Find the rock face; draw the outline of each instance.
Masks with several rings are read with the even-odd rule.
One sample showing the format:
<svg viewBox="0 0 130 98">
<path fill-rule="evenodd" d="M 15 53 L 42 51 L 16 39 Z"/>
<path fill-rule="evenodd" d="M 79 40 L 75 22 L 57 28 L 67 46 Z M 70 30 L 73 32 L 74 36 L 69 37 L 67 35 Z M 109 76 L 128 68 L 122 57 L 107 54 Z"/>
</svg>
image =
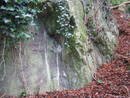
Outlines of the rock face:
<svg viewBox="0 0 130 98">
<path fill-rule="evenodd" d="M 82 87 L 87 84 L 87 82 L 91 81 L 96 70 L 98 66 L 106 62 L 107 61 L 111 60 L 113 51 L 114 47 L 115 49 L 117 34 L 118 36 L 118 31 L 114 23 L 110 18 L 111 15 L 107 9 L 107 8 L 102 5 L 107 5 L 106 0 L 103 3 L 102 0 L 96 0 L 92 1 L 86 0 L 67 0 L 66 3 L 68 6 L 69 11 L 69 15 L 72 16 L 75 23 L 75 27 L 73 33 L 73 38 L 72 42 L 73 47 L 66 47 L 64 43 L 66 38 L 64 36 L 60 36 L 60 34 L 56 34 L 55 32 L 51 32 L 55 26 L 55 21 L 54 15 L 50 15 L 49 20 L 41 19 L 46 17 L 40 16 L 38 20 L 37 24 L 40 25 L 37 31 L 34 26 L 29 26 L 29 33 L 33 32 L 34 40 L 30 39 L 26 42 L 21 42 L 13 48 L 6 48 L 1 49 L 1 53 L 3 52 L 2 50 L 5 49 L 4 54 L 4 63 L 1 63 L 0 74 L 1 79 L 0 84 L 0 93 L 6 93 L 9 95 L 19 95 L 24 92 L 28 94 L 33 94 L 42 93 L 48 91 L 60 90 L 65 89 L 72 89 Z M 90 17 L 93 25 L 94 24 L 96 25 L 91 31 L 88 24 Z M 56 1 L 52 3 L 56 3 L 59 1 L 55 0 Z M 90 7 L 88 13 L 88 7 Z M 94 28 L 97 31 L 93 31 Z M 90 32 L 96 32 L 96 36 L 95 33 Z M 45 24 L 49 23 L 49 25 Z M 63 1 L 65 0 L 60 0 Z M 85 24 L 86 21 L 86 26 Z"/>
</svg>

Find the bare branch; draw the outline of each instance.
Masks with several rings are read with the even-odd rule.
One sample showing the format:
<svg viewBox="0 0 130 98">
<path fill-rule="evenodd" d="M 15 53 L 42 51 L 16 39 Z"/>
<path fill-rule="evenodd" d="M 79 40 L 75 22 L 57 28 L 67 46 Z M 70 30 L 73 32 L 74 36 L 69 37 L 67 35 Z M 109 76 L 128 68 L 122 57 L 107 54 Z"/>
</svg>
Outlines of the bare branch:
<svg viewBox="0 0 130 98">
<path fill-rule="evenodd" d="M 126 1 L 128 2 L 124 2 L 118 5 L 110 7 L 111 11 L 113 9 L 116 9 L 122 6 L 128 6 L 126 5 L 130 4 L 130 1 Z"/>
<path fill-rule="evenodd" d="M 4 98 L 6 94 L 5 93 L 1 95 L 0 98 Z"/>
</svg>

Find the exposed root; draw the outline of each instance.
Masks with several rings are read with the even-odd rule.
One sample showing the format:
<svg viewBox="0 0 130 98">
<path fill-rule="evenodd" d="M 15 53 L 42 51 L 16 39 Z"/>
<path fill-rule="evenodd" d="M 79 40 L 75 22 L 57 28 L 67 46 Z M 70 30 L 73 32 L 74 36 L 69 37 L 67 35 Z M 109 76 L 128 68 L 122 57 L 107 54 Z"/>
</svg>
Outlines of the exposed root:
<svg viewBox="0 0 130 98">
<path fill-rule="evenodd" d="M 3 81 L 5 79 L 6 75 L 5 60 L 5 53 L 6 43 L 6 39 L 4 39 L 3 49 L 2 54 L 2 60 L 0 64 L 1 67 L 3 64 L 3 75 L 0 81 Z"/>
<path fill-rule="evenodd" d="M 22 82 L 23 80 L 24 89 L 30 94 L 31 91 L 30 90 L 28 87 L 27 82 L 24 71 L 23 70 L 24 65 L 23 67 L 22 53 L 22 42 L 20 40 L 19 49 L 19 54 L 20 64 L 22 69 L 21 74 Z"/>
</svg>

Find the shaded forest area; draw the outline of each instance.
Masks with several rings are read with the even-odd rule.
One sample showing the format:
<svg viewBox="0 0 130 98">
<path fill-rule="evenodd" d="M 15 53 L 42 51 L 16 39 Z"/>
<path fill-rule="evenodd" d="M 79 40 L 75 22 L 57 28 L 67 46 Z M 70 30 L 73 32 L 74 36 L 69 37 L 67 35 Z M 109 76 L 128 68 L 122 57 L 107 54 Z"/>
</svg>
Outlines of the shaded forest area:
<svg viewBox="0 0 130 98">
<path fill-rule="evenodd" d="M 117 26 L 119 30 L 118 44 L 115 50 L 114 51 L 114 59 L 111 61 L 99 67 L 93 76 L 93 81 L 88 84 L 85 87 L 77 89 L 67 90 L 60 91 L 48 92 L 41 94 L 31 95 L 27 95 L 25 92 L 21 93 L 20 97 L 9 96 L 5 94 L 0 95 L 0 98 L 130 98 L 130 19 L 129 15 L 128 15 L 117 8 L 121 7 L 116 5 L 122 3 L 117 1 L 119 0 L 113 0 L 113 6 L 115 7 L 111 7 L 111 12 L 114 17 L 113 17 L 117 24 Z M 28 38 L 30 35 L 23 34 L 22 37 L 24 36 Z M 129 1 L 125 4 L 129 3 L 128 4 L 130 3 Z M 11 36 L 12 38 L 12 35 L 8 35 Z"/>
<path fill-rule="evenodd" d="M 66 98 L 129 98 L 130 96 L 130 53 L 129 55 L 130 49 L 130 18 L 126 18 L 126 15 L 122 12 L 118 10 L 112 10 L 112 12 L 116 19 L 118 24 L 118 28 L 119 28 L 121 34 L 118 39 L 119 41 L 117 49 L 115 51 L 115 59 L 112 61 L 106 64 L 103 64 L 94 75 L 94 80 L 85 87 L 80 89 L 73 90 L 69 90 L 53 92 L 48 92 L 45 94 L 38 95 L 27 97 L 28 98 Z"/>
<path fill-rule="evenodd" d="M 126 16 L 121 11 L 117 10 L 112 10 L 112 12 L 115 17 L 117 21 L 119 30 L 120 30 L 121 34 L 118 39 L 119 41 L 118 46 L 115 51 L 115 59 L 112 61 L 106 64 L 103 64 L 94 75 L 94 80 L 85 87 L 83 88 L 73 90 L 69 90 L 52 92 L 48 92 L 44 94 L 38 95 L 34 95 L 26 97 L 20 97 L 23 98 L 129 98 L 130 96 L 130 53 L 129 55 L 130 49 L 130 18 L 126 18 Z M 15 97 L 11 97 L 4 95 L 3 94 L 4 98 L 17 98 Z"/>
</svg>

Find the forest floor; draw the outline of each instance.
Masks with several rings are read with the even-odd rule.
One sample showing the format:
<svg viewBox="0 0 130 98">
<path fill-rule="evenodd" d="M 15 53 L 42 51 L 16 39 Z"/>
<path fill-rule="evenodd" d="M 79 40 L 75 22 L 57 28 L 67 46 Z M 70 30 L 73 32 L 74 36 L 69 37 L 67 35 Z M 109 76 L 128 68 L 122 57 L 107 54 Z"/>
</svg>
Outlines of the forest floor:
<svg viewBox="0 0 130 98">
<path fill-rule="evenodd" d="M 115 10 L 116 11 L 112 11 L 112 12 L 115 17 L 120 31 L 120 35 L 118 39 L 119 40 L 118 45 L 115 51 L 115 59 L 110 62 L 106 64 L 104 64 L 100 67 L 98 69 L 96 73 L 95 72 L 95 76 L 94 80 L 85 87 L 83 88 L 72 90 L 68 90 L 52 92 L 47 92 L 44 94 L 32 96 L 24 97 L 21 98 L 130 98 L 130 18 L 126 18 L 126 17 L 121 11 Z M 2 98 L 16 98 L 14 97 L 9 97 L 5 96 Z"/>
</svg>

